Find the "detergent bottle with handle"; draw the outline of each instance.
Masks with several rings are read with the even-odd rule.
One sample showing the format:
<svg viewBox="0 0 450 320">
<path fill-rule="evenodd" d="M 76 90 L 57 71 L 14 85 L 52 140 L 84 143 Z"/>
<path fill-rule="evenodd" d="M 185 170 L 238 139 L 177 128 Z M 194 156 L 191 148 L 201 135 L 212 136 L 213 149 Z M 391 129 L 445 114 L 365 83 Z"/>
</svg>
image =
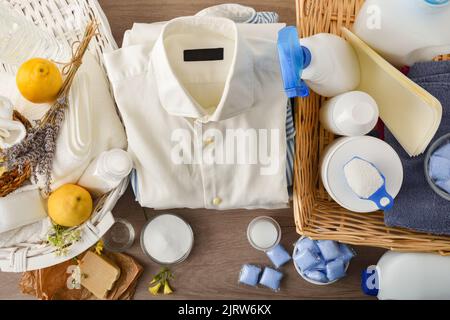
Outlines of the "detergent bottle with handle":
<svg viewBox="0 0 450 320">
<path fill-rule="evenodd" d="M 342 38 L 335 35 L 324 33 L 318 34 L 310 37 L 299 39 L 297 31 L 295 27 L 290 26 L 280 30 L 278 40 L 278 47 L 281 69 L 286 92 L 289 98 L 298 96 L 303 97 L 309 94 L 309 88 L 320 95 L 327 97 L 333 97 L 346 92 L 354 90 L 359 85 L 360 79 L 360 72 L 359 61 L 354 50 L 348 42 Z"/>
<path fill-rule="evenodd" d="M 365 293 L 369 295 L 376 296 L 381 300 L 446 300 L 450 299 L 450 257 L 436 254 L 426 253 L 406 253 L 389 251 L 381 257 L 376 266 L 371 266 L 364 270 L 362 276 L 362 288 Z"/>
<path fill-rule="evenodd" d="M 410 66 L 417 62 L 432 60 L 436 56 L 450 53 L 450 0 L 397 0 L 393 1 L 379 0 L 366 0 L 359 13 L 354 25 L 354 33 L 392 64 L 396 66 Z"/>
</svg>

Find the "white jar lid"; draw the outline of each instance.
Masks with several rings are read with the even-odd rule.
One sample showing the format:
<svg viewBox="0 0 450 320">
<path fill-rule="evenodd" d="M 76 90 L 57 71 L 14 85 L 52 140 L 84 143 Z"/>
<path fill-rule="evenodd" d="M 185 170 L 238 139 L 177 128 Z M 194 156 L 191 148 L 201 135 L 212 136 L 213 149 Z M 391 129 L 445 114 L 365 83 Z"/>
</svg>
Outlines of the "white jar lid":
<svg viewBox="0 0 450 320">
<path fill-rule="evenodd" d="M 379 111 L 377 103 L 371 96 L 364 92 L 358 91 L 354 91 L 345 94 L 337 101 L 334 109 L 333 116 L 334 121 L 338 130 L 342 132 L 343 135 L 350 136 L 359 136 L 367 134 L 374 128 L 378 121 L 379 115 Z"/>
<path fill-rule="evenodd" d="M 360 136 L 362 137 L 342 138 L 335 142 L 328 151 L 325 159 L 323 159 L 322 178 L 324 186 L 331 197 L 340 205 L 350 211 L 363 213 L 376 211 L 379 209 L 374 202 L 361 199 L 351 190 L 346 181 L 343 169 L 346 163 L 356 156 L 366 160 L 374 164 L 386 178 L 386 191 L 394 198 L 397 196 L 401 188 L 403 181 L 403 167 L 399 156 L 391 146 L 382 140 L 368 136 Z"/>
<path fill-rule="evenodd" d="M 133 167 L 133 163 L 130 156 L 126 151 L 119 149 L 115 149 L 106 153 L 104 160 L 104 163 L 110 173 L 119 176 L 123 177 L 128 175 L 131 171 Z"/>
</svg>

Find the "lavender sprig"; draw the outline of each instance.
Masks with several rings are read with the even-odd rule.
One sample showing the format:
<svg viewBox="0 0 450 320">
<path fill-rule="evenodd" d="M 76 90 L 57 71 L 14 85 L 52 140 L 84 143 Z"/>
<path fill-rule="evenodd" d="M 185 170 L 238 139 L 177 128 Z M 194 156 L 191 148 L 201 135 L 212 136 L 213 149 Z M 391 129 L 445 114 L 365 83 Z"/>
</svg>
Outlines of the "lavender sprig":
<svg viewBox="0 0 450 320">
<path fill-rule="evenodd" d="M 64 119 L 65 113 L 65 105 L 61 105 L 51 111 L 53 120 L 44 124 L 40 124 L 30 129 L 25 139 L 10 148 L 3 150 L 1 155 L 4 159 L 8 171 L 17 168 L 21 174 L 28 164 L 31 166 L 31 178 L 33 182 L 37 182 L 39 176 L 44 179 L 44 193 L 49 194 L 51 190 L 52 172 L 53 162 L 56 149 L 56 141 Z"/>
</svg>

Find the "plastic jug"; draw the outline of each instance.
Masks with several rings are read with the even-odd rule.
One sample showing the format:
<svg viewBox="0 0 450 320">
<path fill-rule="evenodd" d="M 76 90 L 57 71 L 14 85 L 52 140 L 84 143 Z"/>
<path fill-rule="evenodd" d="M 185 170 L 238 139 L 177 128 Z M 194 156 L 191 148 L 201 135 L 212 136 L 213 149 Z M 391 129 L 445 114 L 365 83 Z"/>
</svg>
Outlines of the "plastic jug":
<svg viewBox="0 0 450 320">
<path fill-rule="evenodd" d="M 335 35 L 323 33 L 299 40 L 297 31 L 295 27 L 286 27 L 279 31 L 278 47 L 282 74 L 286 92 L 289 98 L 299 96 L 303 97 L 309 94 L 308 88 L 325 97 L 332 97 L 353 90 L 359 85 L 360 79 L 360 69 L 358 59 L 354 50 L 347 41 L 342 38 Z"/>
<path fill-rule="evenodd" d="M 372 266 L 363 271 L 362 280 L 362 288 L 365 293 L 369 295 L 376 296 L 381 300 L 446 300 L 450 299 L 450 257 L 441 256 L 436 254 L 422 253 L 405 253 L 389 251 L 383 255 L 376 266 Z"/>
<path fill-rule="evenodd" d="M 379 0 L 366 0 L 359 13 L 354 25 L 354 32 L 363 40 L 387 60 L 397 66 L 412 65 L 417 62 L 430 60 L 439 55 L 450 53 L 450 0 L 397 0 L 393 1 Z"/>
</svg>

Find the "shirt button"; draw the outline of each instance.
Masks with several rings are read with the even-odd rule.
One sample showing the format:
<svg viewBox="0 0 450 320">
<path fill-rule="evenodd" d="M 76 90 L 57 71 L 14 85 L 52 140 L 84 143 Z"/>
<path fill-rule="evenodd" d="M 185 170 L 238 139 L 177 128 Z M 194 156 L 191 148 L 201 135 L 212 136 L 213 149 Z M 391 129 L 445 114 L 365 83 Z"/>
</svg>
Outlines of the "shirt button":
<svg viewBox="0 0 450 320">
<path fill-rule="evenodd" d="M 205 146 L 212 145 L 210 144 L 214 143 L 214 138 L 212 137 L 210 137 L 206 139 L 205 140 L 204 142 Z"/>
<path fill-rule="evenodd" d="M 218 206 L 222 203 L 222 199 L 218 197 L 217 197 L 213 199 L 213 204 L 216 206 Z"/>
</svg>

